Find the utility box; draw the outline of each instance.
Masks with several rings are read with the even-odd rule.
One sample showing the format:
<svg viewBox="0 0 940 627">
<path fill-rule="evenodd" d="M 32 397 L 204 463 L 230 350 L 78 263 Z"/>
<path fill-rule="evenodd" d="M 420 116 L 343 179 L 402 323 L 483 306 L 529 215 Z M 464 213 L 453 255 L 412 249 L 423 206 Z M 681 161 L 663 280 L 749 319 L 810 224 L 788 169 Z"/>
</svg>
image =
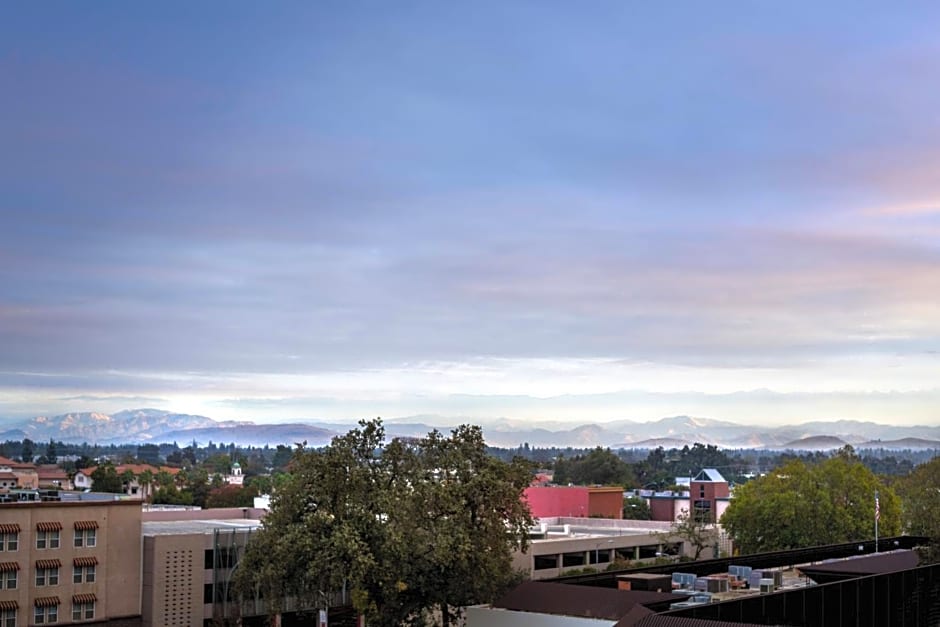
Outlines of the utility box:
<svg viewBox="0 0 940 627">
<path fill-rule="evenodd" d="M 668 574 L 640 573 L 630 574 L 617 576 L 618 588 L 624 590 L 646 591 L 659 592 L 672 592 L 672 576 Z"/>
</svg>

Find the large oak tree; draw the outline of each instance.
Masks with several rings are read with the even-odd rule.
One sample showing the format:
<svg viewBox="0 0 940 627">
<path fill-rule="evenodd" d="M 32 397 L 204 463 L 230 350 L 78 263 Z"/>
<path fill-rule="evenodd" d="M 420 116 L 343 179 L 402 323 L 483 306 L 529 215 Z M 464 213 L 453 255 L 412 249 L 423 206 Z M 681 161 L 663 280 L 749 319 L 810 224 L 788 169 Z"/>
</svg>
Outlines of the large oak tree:
<svg viewBox="0 0 940 627">
<path fill-rule="evenodd" d="M 829 459 L 813 466 L 794 460 L 761 477 L 737 487 L 732 500 L 721 521 L 732 537 L 737 548 L 744 553 L 780 550 L 868 539 L 874 537 L 875 493 L 880 494 L 880 535 L 895 535 L 901 531 L 900 506 L 898 497 L 858 460 L 849 446 Z"/>
<path fill-rule="evenodd" d="M 286 596 L 302 600 L 304 606 L 325 606 L 334 592 L 344 588 L 350 590 L 354 607 L 373 625 L 395 625 L 422 622 L 428 610 L 435 608 L 446 625 L 460 606 L 489 601 L 513 581 L 512 550 L 526 546 L 531 516 L 520 496 L 532 476 L 528 463 L 521 460 L 508 464 L 486 455 L 481 429 L 462 425 L 446 437 L 436 431 L 419 440 L 386 440 L 382 422 L 375 420 L 336 438 L 322 450 L 297 449 L 290 465 L 290 478 L 274 497 L 271 510 L 239 566 L 237 581 L 243 597 L 250 598 L 259 591 L 273 613 Z"/>
</svg>

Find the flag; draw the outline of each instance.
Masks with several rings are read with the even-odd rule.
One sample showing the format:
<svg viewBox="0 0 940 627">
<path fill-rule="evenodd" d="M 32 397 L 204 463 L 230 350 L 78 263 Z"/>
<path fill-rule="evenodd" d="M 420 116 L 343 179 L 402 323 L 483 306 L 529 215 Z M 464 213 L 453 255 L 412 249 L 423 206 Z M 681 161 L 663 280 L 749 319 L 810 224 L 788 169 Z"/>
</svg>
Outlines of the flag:
<svg viewBox="0 0 940 627">
<path fill-rule="evenodd" d="M 877 493 L 876 491 L 875 498 L 875 518 L 876 522 L 879 521 L 880 517 L 880 509 L 879 498 Z"/>
</svg>

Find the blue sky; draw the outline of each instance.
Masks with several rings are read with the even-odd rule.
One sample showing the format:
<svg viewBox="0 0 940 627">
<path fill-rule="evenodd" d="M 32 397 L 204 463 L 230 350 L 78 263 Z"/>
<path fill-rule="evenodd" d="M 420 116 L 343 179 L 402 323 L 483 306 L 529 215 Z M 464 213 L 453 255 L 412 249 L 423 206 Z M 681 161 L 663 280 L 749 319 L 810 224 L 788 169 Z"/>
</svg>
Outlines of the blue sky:
<svg viewBox="0 0 940 627">
<path fill-rule="evenodd" d="M 933 2 L 892 8 L 876 3 L 667 3 L 470 3 L 161 3 L 152 6 L 99 3 L 5 3 L 0 13 L 0 417 L 155 406 L 224 418 L 256 419 L 388 417 L 427 413 L 474 418 L 501 416 L 523 420 L 646 420 L 678 414 L 770 423 L 849 418 L 935 425 L 940 415 L 940 10 Z"/>
</svg>

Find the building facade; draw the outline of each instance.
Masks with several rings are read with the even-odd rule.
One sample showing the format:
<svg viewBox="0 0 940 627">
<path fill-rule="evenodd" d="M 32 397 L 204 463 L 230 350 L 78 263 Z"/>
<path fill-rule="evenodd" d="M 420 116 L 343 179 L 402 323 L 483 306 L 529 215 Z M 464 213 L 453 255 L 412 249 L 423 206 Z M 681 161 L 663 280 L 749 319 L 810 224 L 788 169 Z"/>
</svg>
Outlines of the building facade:
<svg viewBox="0 0 940 627">
<path fill-rule="evenodd" d="M 92 500 L 55 501 L 0 503 L 0 626 L 7 627 L 53 624 L 81 624 L 140 625 L 141 553 L 141 510 L 139 501 Z"/>
</svg>

